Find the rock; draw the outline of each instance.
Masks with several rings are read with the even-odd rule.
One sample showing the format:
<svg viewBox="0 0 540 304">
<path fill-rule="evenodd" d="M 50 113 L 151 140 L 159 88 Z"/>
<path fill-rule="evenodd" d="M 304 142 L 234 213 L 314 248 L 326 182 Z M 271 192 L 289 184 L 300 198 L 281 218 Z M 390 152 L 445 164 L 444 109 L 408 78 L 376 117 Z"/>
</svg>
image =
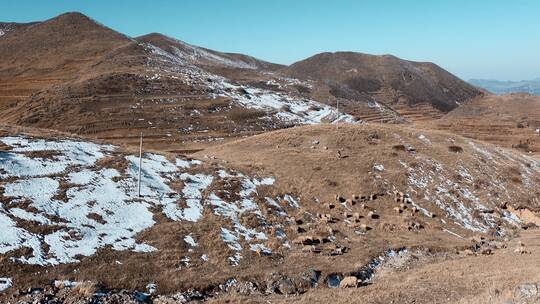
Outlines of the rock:
<svg viewBox="0 0 540 304">
<path fill-rule="evenodd" d="M 277 288 L 280 293 L 288 295 L 297 293 L 297 289 L 293 281 L 289 278 L 285 278 L 285 279 L 280 280 L 277 285 Z"/>
<path fill-rule="evenodd" d="M 321 271 L 319 271 L 311 269 L 312 270 L 310 270 L 304 274 L 304 278 L 309 279 L 310 283 L 310 287 L 313 288 L 317 287 L 319 279 L 321 275 Z"/>
<path fill-rule="evenodd" d="M 404 211 L 399 207 L 394 207 L 393 210 L 397 213 L 401 213 Z"/>
<path fill-rule="evenodd" d="M 349 277 L 344 277 L 341 281 L 339 285 L 340 288 L 356 288 L 358 284 L 358 280 L 356 277 L 352 276 L 347 276 Z"/>
<path fill-rule="evenodd" d="M 257 284 L 253 282 L 248 281 L 246 282 L 237 283 L 236 286 L 236 292 L 243 295 L 250 295 L 256 292 L 257 292 L 258 288 Z"/>
<path fill-rule="evenodd" d="M 331 274 L 327 276 L 326 280 L 328 287 L 332 288 L 336 288 L 340 286 L 341 279 L 341 275 L 339 274 Z"/>
<path fill-rule="evenodd" d="M 317 145 L 321 142 L 319 140 L 315 140 L 311 143 L 314 145 Z"/>
<path fill-rule="evenodd" d="M 375 164 L 373 167 L 374 170 L 379 172 L 383 172 L 385 169 L 383 165 L 381 164 Z"/>
<path fill-rule="evenodd" d="M 524 298 L 533 298 L 537 296 L 538 294 L 538 288 L 537 284 L 533 283 L 527 283 L 521 285 L 517 287 L 517 291 L 519 295 L 519 297 Z"/>
</svg>

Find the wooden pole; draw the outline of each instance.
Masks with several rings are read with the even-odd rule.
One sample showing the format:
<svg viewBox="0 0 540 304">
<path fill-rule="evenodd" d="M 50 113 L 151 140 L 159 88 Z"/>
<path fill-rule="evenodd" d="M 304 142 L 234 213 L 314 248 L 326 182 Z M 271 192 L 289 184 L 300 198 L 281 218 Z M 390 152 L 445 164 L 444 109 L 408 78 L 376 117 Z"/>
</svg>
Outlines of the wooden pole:
<svg viewBox="0 0 540 304">
<path fill-rule="evenodd" d="M 340 115 L 339 108 L 339 98 L 337 98 L 337 114 L 336 125 L 336 129 L 339 129 L 339 119 Z"/>
<path fill-rule="evenodd" d="M 138 181 L 138 196 L 141 197 L 141 180 L 142 162 L 142 154 L 143 138 L 143 134 L 141 131 L 140 136 L 140 145 L 139 158 L 139 162 Z"/>
</svg>

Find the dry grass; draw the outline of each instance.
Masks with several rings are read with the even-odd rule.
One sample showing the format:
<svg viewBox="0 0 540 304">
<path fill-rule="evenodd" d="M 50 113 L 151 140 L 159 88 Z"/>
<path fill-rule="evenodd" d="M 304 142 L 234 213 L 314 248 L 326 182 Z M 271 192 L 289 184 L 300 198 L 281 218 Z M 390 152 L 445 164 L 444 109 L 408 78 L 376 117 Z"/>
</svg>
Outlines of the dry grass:
<svg viewBox="0 0 540 304">
<path fill-rule="evenodd" d="M 98 290 L 98 284 L 94 282 L 88 281 L 84 282 L 79 283 L 73 288 L 73 292 L 80 296 L 80 297 L 89 298 L 93 296 Z"/>
</svg>

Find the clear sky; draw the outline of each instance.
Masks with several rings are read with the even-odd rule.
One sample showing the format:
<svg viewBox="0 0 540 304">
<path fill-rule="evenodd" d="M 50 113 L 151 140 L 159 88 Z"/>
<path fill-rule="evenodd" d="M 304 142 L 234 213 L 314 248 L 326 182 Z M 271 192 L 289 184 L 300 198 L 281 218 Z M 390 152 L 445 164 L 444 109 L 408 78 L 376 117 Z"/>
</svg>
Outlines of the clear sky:
<svg viewBox="0 0 540 304">
<path fill-rule="evenodd" d="M 152 32 L 159 32 L 190 43 L 222 51 L 245 53 L 272 62 L 288 64 L 320 52 L 344 50 L 376 54 L 392 54 L 405 59 L 421 61 L 432 61 L 464 79 L 483 78 L 506 80 L 520 80 L 540 77 L 540 1 L 535 0 L 359 0 L 135 0 L 0 0 L 0 21 L 28 22 L 48 19 L 67 11 L 79 11 L 112 28 L 131 36 L 137 36 Z"/>
</svg>

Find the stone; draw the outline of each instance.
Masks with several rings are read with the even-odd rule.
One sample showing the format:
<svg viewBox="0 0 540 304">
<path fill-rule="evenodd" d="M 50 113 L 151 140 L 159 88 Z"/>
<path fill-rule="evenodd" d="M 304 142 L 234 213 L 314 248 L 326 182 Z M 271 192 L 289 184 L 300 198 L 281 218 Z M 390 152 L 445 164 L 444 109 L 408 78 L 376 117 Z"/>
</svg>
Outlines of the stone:
<svg viewBox="0 0 540 304">
<path fill-rule="evenodd" d="M 289 278 L 285 278 L 278 283 L 277 289 L 278 289 L 280 293 L 288 295 L 297 293 L 297 289 L 293 281 Z"/>
<path fill-rule="evenodd" d="M 532 298 L 537 296 L 538 294 L 538 288 L 537 284 L 533 283 L 525 283 L 527 284 L 523 284 L 517 287 L 517 290 L 521 298 Z"/>
</svg>

